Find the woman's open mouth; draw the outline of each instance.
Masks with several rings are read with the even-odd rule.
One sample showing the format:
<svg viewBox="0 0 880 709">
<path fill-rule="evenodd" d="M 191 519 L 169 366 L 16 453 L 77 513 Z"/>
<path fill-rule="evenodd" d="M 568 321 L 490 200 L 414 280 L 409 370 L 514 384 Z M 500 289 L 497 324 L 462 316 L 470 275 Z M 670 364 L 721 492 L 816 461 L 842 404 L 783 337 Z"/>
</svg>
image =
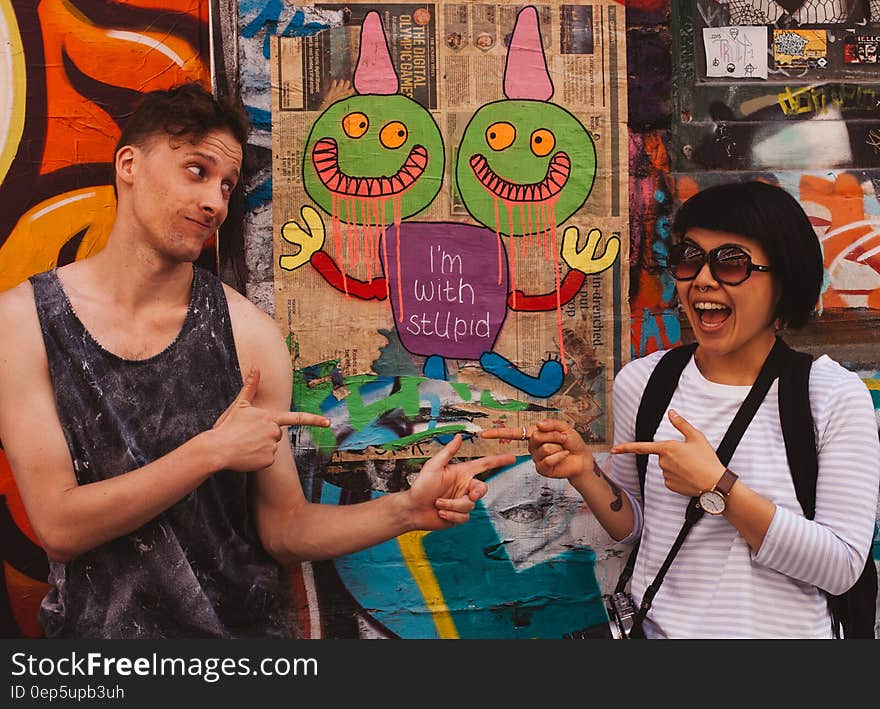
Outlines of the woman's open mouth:
<svg viewBox="0 0 880 709">
<path fill-rule="evenodd" d="M 693 303 L 693 307 L 697 317 L 702 327 L 707 330 L 719 329 L 732 313 L 731 307 L 718 303 L 703 301 Z"/>
<path fill-rule="evenodd" d="M 320 181 L 329 190 L 337 194 L 352 197 L 385 197 L 401 194 L 419 179 L 424 172 L 428 163 L 428 152 L 423 146 L 417 145 L 412 148 L 403 165 L 394 175 L 373 177 L 359 177 L 347 175 L 338 167 L 338 145 L 333 138 L 323 138 L 316 143 L 312 152 L 312 161 Z"/>
</svg>

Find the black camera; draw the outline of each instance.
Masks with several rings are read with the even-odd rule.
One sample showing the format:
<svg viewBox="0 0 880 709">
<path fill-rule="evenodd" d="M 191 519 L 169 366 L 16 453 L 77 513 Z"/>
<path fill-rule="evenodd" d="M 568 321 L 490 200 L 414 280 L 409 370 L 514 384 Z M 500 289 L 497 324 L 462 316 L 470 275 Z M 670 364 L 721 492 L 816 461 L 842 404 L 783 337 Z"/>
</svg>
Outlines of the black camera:
<svg viewBox="0 0 880 709">
<path fill-rule="evenodd" d="M 630 594 L 626 592 L 617 592 L 612 594 L 604 594 L 603 598 L 608 620 L 585 629 L 566 634 L 564 639 L 630 639 L 634 620 L 637 613 L 637 608 Z"/>
</svg>

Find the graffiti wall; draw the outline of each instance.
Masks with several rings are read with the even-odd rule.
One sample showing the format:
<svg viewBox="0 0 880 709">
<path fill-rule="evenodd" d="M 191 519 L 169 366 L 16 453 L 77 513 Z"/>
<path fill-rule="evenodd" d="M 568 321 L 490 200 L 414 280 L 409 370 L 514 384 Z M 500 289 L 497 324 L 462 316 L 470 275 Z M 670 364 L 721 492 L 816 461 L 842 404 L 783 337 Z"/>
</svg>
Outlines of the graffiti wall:
<svg viewBox="0 0 880 709">
<path fill-rule="evenodd" d="M 772 2 L 730 3 L 740 14 L 738 21 L 768 24 L 768 81 L 713 86 L 695 72 L 693 34 L 697 17 L 706 26 L 730 21 L 725 4 L 708 1 L 697 5 L 648 0 L 625 2 L 628 133 L 629 262 L 620 265 L 628 270 L 631 357 L 674 345 L 690 336 L 675 306 L 673 282 L 659 266 L 669 246 L 669 223 L 675 207 L 695 190 L 714 181 L 759 177 L 780 183 L 805 204 L 823 241 L 828 272 L 818 324 L 795 343 L 802 348 L 828 352 L 860 375 L 873 394 L 877 389 L 877 364 L 871 325 L 837 326 L 863 314 L 873 296 L 873 225 L 877 207 L 874 166 L 872 68 L 838 57 L 835 81 L 811 82 L 821 66 L 797 67 L 797 57 L 778 55 L 784 66 L 777 66 L 770 43 L 774 24 L 783 29 L 798 20 Z M 296 573 L 304 633 L 315 636 L 452 636 L 467 627 L 454 585 L 435 573 L 444 563 L 424 541 L 413 537 L 341 562 L 307 566 Z M 380 430 L 407 431 L 404 411 L 425 408 L 424 390 L 439 384 L 409 360 L 405 346 L 382 349 L 380 376 L 368 381 L 344 376 L 353 352 L 343 353 L 341 370 L 328 362 L 300 372 L 300 394 L 313 404 L 338 391 L 350 394 L 339 399 L 340 416 L 351 417 L 355 401 L 353 429 L 316 443 L 316 447 L 357 450 Z M 512 558 L 553 559 L 554 541 L 580 540 L 597 559 L 582 558 L 602 588 L 615 579 L 621 550 L 605 545 L 589 546 L 597 537 L 591 518 L 561 491 L 532 489 L 534 476 L 520 465 L 493 478 L 491 495 L 498 491 L 501 508 L 510 523 L 503 536 Z M 258 242 L 271 224 L 271 176 L 269 63 L 273 36 L 320 38 L 324 32 L 345 32 L 344 6 L 296 6 L 258 1 L 240 4 L 242 89 L 265 125 L 263 176 L 252 234 Z M 353 501 L 398 488 L 413 471 L 393 464 L 393 436 L 387 437 L 388 455 L 365 461 L 359 475 L 343 464 L 318 465 L 306 457 L 300 463 L 302 477 L 313 498 L 335 503 Z M 531 630 L 509 623 L 496 594 L 468 598 L 468 609 L 485 608 L 502 619 L 487 633 L 527 635 Z M 275 231 L 275 245 L 283 248 L 269 256 L 264 237 L 259 263 L 267 283 L 265 309 L 275 311 L 271 258 L 292 257 L 297 251 Z M 463 395 L 450 389 L 434 393 L 425 414 L 426 426 L 445 423 L 439 412 L 457 412 Z M 330 101 L 356 93 L 348 76 L 322 87 Z M 373 611 L 404 588 L 407 607 L 419 610 L 410 616 L 398 608 Z M 472 530 L 477 538 L 480 524 L 497 532 L 501 515 L 481 509 Z M 851 46 L 856 35 L 867 32 L 845 22 L 831 29 Z M 304 224 L 299 205 L 284 205 L 282 221 Z M 295 313 L 282 302 L 276 317 L 284 328 Z M 813 11 L 800 16 L 804 25 L 827 22 Z M 539 623 L 531 627 L 554 637 L 560 628 Z M 380 584 L 375 568 L 398 570 Z M 302 165 L 302 154 L 288 160 L 291 173 Z M 386 416 L 387 430 L 365 425 Z M 344 215 L 331 204 L 324 219 Z M 547 601 L 536 586 L 534 608 Z M 528 592 L 528 583 L 515 587 L 514 596 Z M 555 521 L 567 515 L 572 521 L 562 528 Z M 866 57 L 866 38 L 855 43 Z"/>
<path fill-rule="evenodd" d="M 608 404 L 611 378 L 629 353 L 625 299 L 627 226 L 623 8 L 613 3 L 584 6 L 553 3 L 539 6 L 436 4 L 347 5 L 343 26 L 305 39 L 280 37 L 272 45 L 273 125 L 273 205 L 277 256 L 275 317 L 289 337 L 298 381 L 293 406 L 330 416 L 332 428 L 300 433 L 299 454 L 314 450 L 314 495 L 335 505 L 403 487 L 408 473 L 458 432 L 466 438 L 460 456 L 476 456 L 499 450 L 476 434 L 491 427 L 527 425 L 550 415 L 567 419 L 598 451 L 607 451 L 613 422 Z M 397 637 L 559 637 L 593 624 L 603 615 L 595 552 L 607 556 L 615 546 L 603 532 L 587 542 L 584 511 L 568 486 L 540 479 L 519 440 L 502 444 L 521 456 L 517 465 L 497 473 L 473 523 L 460 530 L 406 537 L 332 563 L 337 585 L 318 588 L 324 615 L 339 615 L 338 595 L 351 595 L 360 621 L 379 633 Z M 375 467 L 384 473 L 379 483 L 367 472 Z M 347 92 L 328 97 L 342 83 Z"/>
<path fill-rule="evenodd" d="M 568 411 L 585 431 L 593 429 L 607 398 L 588 383 L 613 374 L 622 361 L 679 343 L 690 336 L 677 313 L 672 282 L 659 266 L 669 246 L 671 215 L 681 200 L 708 183 L 758 177 L 781 184 L 804 204 L 824 245 L 826 280 L 817 321 L 793 343 L 804 349 L 830 354 L 863 378 L 880 413 L 880 355 L 877 304 L 880 235 L 878 105 L 876 3 L 826 3 L 764 0 L 624 0 L 608 5 L 571 3 L 567 15 L 574 54 L 551 60 L 555 102 L 579 118 L 578 106 L 615 97 L 627 131 L 582 121 L 594 142 L 618 135 L 622 165 L 612 174 L 597 160 L 595 186 L 624 175 L 617 214 L 629 223 L 620 232 L 621 254 L 607 271 L 587 274 L 563 308 L 565 260 L 542 259 L 534 280 L 546 286 L 550 306 L 529 315 L 546 319 L 557 357 L 578 381 Z M 122 123 L 138 93 L 189 78 L 207 78 L 210 64 L 208 0 L 0 0 L 0 291 L 34 273 L 87 255 L 102 247 L 113 216 L 111 152 Z M 299 629 L 304 637 L 557 637 L 602 617 L 597 595 L 614 584 L 625 549 L 610 543 L 570 489 L 537 476 L 523 456 L 514 466 L 496 473 L 470 524 L 439 535 L 408 535 L 353 556 L 292 569 Z M 395 199 L 380 211 L 349 197 L 273 203 L 288 191 L 273 184 L 273 45 L 297 38 L 312 49 L 301 60 L 327 69 L 327 83 L 299 88 L 310 105 L 304 140 L 321 114 L 342 99 L 369 98 L 353 83 L 358 52 L 321 52 L 333 41 L 358 42 L 360 26 L 346 5 L 298 5 L 286 0 L 218 0 L 215 4 L 235 36 L 225 36 L 228 80 L 242 95 L 254 125 L 250 148 L 254 168 L 245 181 L 244 254 L 249 271 L 246 295 L 276 317 L 283 332 L 297 316 L 285 299 L 276 300 L 276 270 L 317 272 L 321 298 L 340 297 L 342 318 L 362 322 L 350 309 L 349 275 L 370 284 L 412 261 L 430 263 L 431 251 L 383 257 L 379 234 L 395 225 Z M 378 306 L 377 353 L 354 368 L 354 353 L 302 359 L 301 340 L 289 340 L 298 365 L 293 404 L 322 410 L 342 425 L 304 438 L 298 461 L 305 490 L 312 499 L 342 505 L 400 489 L 415 473 L 431 438 L 540 413 L 549 397 L 500 395 L 496 385 L 457 376 L 459 357 L 415 353 L 401 338 L 411 303 L 393 299 L 386 279 L 385 297 L 357 307 Z M 525 224 L 525 256 L 535 256 L 550 240 L 548 211 L 513 208 L 490 197 L 482 207 L 467 204 L 483 188 L 457 184 L 454 167 L 464 133 L 478 109 L 506 99 L 503 80 L 477 82 L 486 67 L 504 65 L 517 5 L 511 4 L 505 32 L 495 6 L 462 1 L 433 23 L 433 39 L 451 59 L 437 75 L 480 86 L 479 101 L 454 119 L 421 118 L 437 127 L 446 164 L 440 194 L 463 209 L 452 222 L 493 238 L 495 260 L 467 279 L 498 274 L 498 254 L 506 257 L 507 288 L 533 284 L 508 245 Z M 0 449 L 0 637 L 37 637 L 36 609 L 45 590 L 46 566 Z M 591 299 L 613 279 L 630 312 L 616 336 L 628 351 L 597 363 L 591 337 L 553 336 L 553 322 L 573 311 L 592 318 Z M 611 16 L 626 35 L 620 45 L 625 91 L 564 94 L 571 65 L 606 40 Z M 281 224 L 310 225 L 299 210 L 308 203 L 322 217 L 328 254 L 338 266 L 341 291 L 309 264 L 286 270 L 301 246 L 282 236 Z M 437 116 L 437 84 L 414 90 L 411 100 Z M 585 208 L 610 215 L 614 196 L 591 189 Z M 403 77 L 399 51 L 391 61 L 399 86 L 414 87 L 412 65 Z M 403 226 L 438 220 L 429 209 L 399 216 Z M 538 5 L 542 47 L 563 41 L 546 24 Z M 303 175 L 303 154 L 288 157 L 285 175 Z M 524 316 L 506 307 L 500 330 Z M 446 265 L 457 267 L 460 252 L 446 249 Z M 584 250 L 590 231 L 583 222 L 577 249 Z M 392 234 L 388 244 L 407 244 L 406 231 Z M 556 220 L 559 248 L 567 223 Z M 521 323 L 518 336 L 532 337 L 533 328 Z M 513 123 L 501 112 L 492 122 Z M 594 63 L 598 77 L 610 66 Z"/>
<path fill-rule="evenodd" d="M 116 208 L 113 192 L 113 149 L 134 101 L 142 92 L 167 87 L 188 79 L 210 80 L 209 8 L 207 0 L 128 0 L 110 3 L 99 0 L 0 0 L 0 205 L 0 290 L 11 288 L 33 274 L 84 257 L 104 247 Z M 5 457 L 0 449 L 0 558 L 0 637 L 37 637 L 40 633 L 35 613 L 46 590 L 47 563 L 30 527 Z M 214 247 L 209 247 L 204 256 L 206 265 L 214 266 Z"/>
</svg>

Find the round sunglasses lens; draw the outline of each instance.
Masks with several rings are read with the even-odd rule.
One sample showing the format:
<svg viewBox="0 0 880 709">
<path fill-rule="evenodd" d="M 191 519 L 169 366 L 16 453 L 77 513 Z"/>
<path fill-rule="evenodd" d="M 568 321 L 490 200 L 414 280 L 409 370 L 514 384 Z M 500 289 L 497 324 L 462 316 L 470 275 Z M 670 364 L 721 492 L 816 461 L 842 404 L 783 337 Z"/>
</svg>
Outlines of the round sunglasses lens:
<svg viewBox="0 0 880 709">
<path fill-rule="evenodd" d="M 685 280 L 692 279 L 699 271 L 702 266 L 704 257 L 703 252 L 695 248 L 688 244 L 676 244 L 670 251 L 668 261 L 668 265 L 674 278 L 678 280 Z"/>
<path fill-rule="evenodd" d="M 713 260 L 713 269 L 718 280 L 729 285 L 735 285 L 745 280 L 749 274 L 750 259 L 745 253 L 727 255 Z"/>
<path fill-rule="evenodd" d="M 702 267 L 704 260 L 700 257 L 691 257 L 679 261 L 673 265 L 673 276 L 678 279 L 690 279 L 694 278 Z"/>
</svg>

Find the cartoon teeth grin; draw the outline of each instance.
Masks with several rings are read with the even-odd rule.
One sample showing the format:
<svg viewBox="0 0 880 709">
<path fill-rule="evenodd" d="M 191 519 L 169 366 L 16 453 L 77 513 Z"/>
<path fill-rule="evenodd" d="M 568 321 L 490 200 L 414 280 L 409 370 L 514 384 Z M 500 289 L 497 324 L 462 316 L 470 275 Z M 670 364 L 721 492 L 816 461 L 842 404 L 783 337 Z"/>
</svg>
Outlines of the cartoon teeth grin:
<svg viewBox="0 0 880 709">
<path fill-rule="evenodd" d="M 558 152 L 551 158 L 546 175 L 540 182 L 528 184 L 519 184 L 509 181 L 498 175 L 493 171 L 486 158 L 481 154 L 477 154 L 471 157 L 469 163 L 476 178 L 483 187 L 496 197 L 504 201 L 520 203 L 545 201 L 559 194 L 567 183 L 571 168 L 571 162 L 567 154 L 563 152 Z"/>
<path fill-rule="evenodd" d="M 327 137 L 318 141 L 312 151 L 312 160 L 319 180 L 330 191 L 340 196 L 378 197 L 398 195 L 404 192 L 424 174 L 428 161 L 428 151 L 423 145 L 416 145 L 411 149 L 404 163 L 396 173 L 390 176 L 358 177 L 345 174 L 339 167 L 339 148 L 335 139 Z M 400 138 L 406 129 L 399 129 L 397 133 Z"/>
</svg>

